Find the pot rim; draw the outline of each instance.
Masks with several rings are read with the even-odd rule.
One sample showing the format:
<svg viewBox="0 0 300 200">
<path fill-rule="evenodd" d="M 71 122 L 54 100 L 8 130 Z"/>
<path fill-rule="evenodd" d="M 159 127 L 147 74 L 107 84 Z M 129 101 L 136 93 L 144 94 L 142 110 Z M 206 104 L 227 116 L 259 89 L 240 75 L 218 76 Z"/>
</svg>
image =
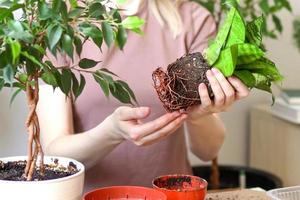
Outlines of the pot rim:
<svg viewBox="0 0 300 200">
<path fill-rule="evenodd" d="M 152 184 L 153 188 L 165 191 L 172 192 L 190 192 L 202 190 L 206 190 L 208 185 L 208 182 L 204 179 L 198 176 L 183 174 L 171 174 L 167 175 L 162 175 L 157 177 L 152 180 Z M 187 189 L 183 189 L 179 191 L 178 190 L 174 190 L 165 188 L 158 187 L 154 182 L 159 179 L 167 177 L 184 177 L 189 177 L 198 179 L 200 182 L 204 184 L 204 187 L 202 188 L 200 187 Z"/>
<path fill-rule="evenodd" d="M 56 156 L 46 155 L 48 156 L 44 156 L 44 161 L 45 161 L 52 159 L 66 160 L 71 161 L 77 166 L 78 172 L 72 175 L 65 177 L 54 179 L 49 180 L 31 181 L 16 181 L 4 180 L 0 180 L 0 184 L 3 183 L 8 184 L 6 183 L 11 183 L 30 184 L 36 184 L 47 183 L 60 182 L 72 179 L 74 179 L 83 174 L 84 174 L 85 169 L 84 165 L 80 162 L 72 158 L 60 156 Z M 8 160 L 14 161 L 18 160 L 22 160 L 27 159 L 27 156 L 11 156 L 7 157 L 0 157 L 0 161 L 5 162 Z M 4 161 L 5 159 L 6 161 Z M 46 163 L 48 162 L 44 162 Z"/>
<path fill-rule="evenodd" d="M 120 189 L 124 188 L 141 189 L 148 190 L 154 192 L 160 193 L 163 197 L 167 198 L 167 196 L 162 192 L 153 188 L 140 186 L 128 185 L 120 185 L 118 186 L 109 186 L 97 188 L 88 192 L 87 192 L 83 195 L 83 199 L 84 199 L 90 194 L 100 190 L 113 189 L 120 188 Z"/>
</svg>

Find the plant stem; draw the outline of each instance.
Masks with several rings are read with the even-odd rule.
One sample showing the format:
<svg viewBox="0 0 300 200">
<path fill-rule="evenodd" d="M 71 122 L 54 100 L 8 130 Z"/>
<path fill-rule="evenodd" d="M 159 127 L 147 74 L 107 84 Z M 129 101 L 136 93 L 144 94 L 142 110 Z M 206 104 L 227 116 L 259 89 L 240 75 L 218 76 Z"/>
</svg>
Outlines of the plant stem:
<svg viewBox="0 0 300 200">
<path fill-rule="evenodd" d="M 33 173 L 35 169 L 37 158 L 39 154 L 40 156 L 40 172 L 42 176 L 44 173 L 44 167 L 43 163 L 44 155 L 40 141 L 40 129 L 39 124 L 38 117 L 36 113 L 36 108 L 38 103 L 39 97 L 39 92 L 38 71 L 34 76 L 30 75 L 26 84 L 26 90 L 27 102 L 29 109 L 29 113 L 26 121 L 26 125 L 28 133 L 28 146 L 27 144 L 28 155 L 27 162 L 25 170 L 24 175 L 25 176 L 27 181 L 33 180 L 32 179 Z M 35 82 L 34 88 L 30 85 L 31 80 L 32 81 L 36 81 Z"/>
</svg>

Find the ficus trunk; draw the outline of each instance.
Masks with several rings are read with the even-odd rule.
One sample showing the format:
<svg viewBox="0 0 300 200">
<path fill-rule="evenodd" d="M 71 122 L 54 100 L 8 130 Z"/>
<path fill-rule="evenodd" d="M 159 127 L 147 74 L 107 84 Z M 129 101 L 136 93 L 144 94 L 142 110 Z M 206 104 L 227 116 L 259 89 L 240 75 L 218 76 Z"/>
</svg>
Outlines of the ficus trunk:
<svg viewBox="0 0 300 200">
<path fill-rule="evenodd" d="M 24 172 L 24 176 L 28 182 L 29 181 L 32 180 L 33 174 L 36 167 L 36 164 L 38 156 L 40 156 L 40 172 L 42 176 L 44 173 L 44 155 L 42 147 L 40 141 L 40 133 L 39 120 L 36 111 L 37 106 L 39 99 L 39 87 L 38 76 L 37 74 L 35 75 L 30 75 L 28 78 L 26 85 L 26 92 L 27 102 L 29 110 L 29 113 L 27 117 L 26 124 L 25 123 L 27 130 L 28 136 L 27 151 L 28 155 L 26 167 Z M 34 82 L 34 86 L 30 84 Z"/>
</svg>

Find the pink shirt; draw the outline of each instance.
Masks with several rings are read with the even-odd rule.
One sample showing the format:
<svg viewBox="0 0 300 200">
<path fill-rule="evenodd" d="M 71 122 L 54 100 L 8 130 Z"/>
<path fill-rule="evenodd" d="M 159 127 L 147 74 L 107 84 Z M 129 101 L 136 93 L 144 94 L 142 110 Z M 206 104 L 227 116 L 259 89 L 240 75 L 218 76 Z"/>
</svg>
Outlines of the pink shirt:
<svg viewBox="0 0 300 200">
<path fill-rule="evenodd" d="M 119 75 L 122 79 L 126 81 L 134 91 L 138 101 L 141 106 L 147 106 L 151 107 L 152 112 L 149 119 L 154 119 L 164 114 L 165 110 L 159 100 L 153 87 L 152 76 L 152 72 L 158 67 L 162 67 L 166 68 L 167 65 L 188 52 L 203 51 L 207 44 L 209 38 L 213 36 L 215 32 L 215 26 L 214 21 L 209 12 L 195 3 L 187 2 L 181 6 L 180 11 L 183 21 L 183 33 L 174 40 L 170 30 L 161 27 L 151 12 L 146 7 L 139 12 L 140 17 L 146 20 L 144 28 L 144 35 L 140 36 L 134 33 L 128 34 L 128 41 L 125 46 L 124 51 L 120 51 L 116 48 L 107 49 L 104 45 L 102 54 L 96 46 L 89 43 L 86 44 L 82 57 L 92 58 L 103 62 L 97 67 L 105 67 Z M 86 173 L 86 190 L 90 190 L 94 188 L 113 185 L 130 185 L 151 186 L 151 182 L 154 177 L 167 174 L 191 174 L 191 168 L 187 156 L 187 150 L 185 136 L 182 126 L 172 135 L 160 142 L 150 146 L 142 147 L 135 146 L 132 142 L 126 141 L 122 143 Z M 85 89 L 74 105 L 74 117 L 75 131 L 80 132 L 88 130 L 96 126 L 114 111 L 117 107 L 122 105 L 111 97 L 107 100 L 101 90 L 92 77 L 86 76 L 87 83 Z"/>
</svg>

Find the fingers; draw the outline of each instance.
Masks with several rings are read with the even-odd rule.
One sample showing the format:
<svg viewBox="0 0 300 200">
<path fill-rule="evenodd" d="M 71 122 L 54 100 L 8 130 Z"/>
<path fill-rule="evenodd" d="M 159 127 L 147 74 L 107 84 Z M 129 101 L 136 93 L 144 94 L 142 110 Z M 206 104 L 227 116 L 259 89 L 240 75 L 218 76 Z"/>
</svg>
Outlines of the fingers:
<svg viewBox="0 0 300 200">
<path fill-rule="evenodd" d="M 140 107 L 134 108 L 123 106 L 118 108 L 117 107 L 116 111 L 115 111 L 119 119 L 123 121 L 132 120 L 143 119 L 150 115 L 150 108 L 148 107 Z"/>
<path fill-rule="evenodd" d="M 225 95 L 225 100 L 224 104 L 227 105 L 231 105 L 235 99 L 235 92 L 233 87 L 232 86 L 224 76 L 218 69 L 214 68 L 212 68 L 212 71 L 214 75 L 219 83 Z"/>
<path fill-rule="evenodd" d="M 242 81 L 235 77 L 229 77 L 228 80 L 233 87 L 234 87 L 236 91 L 235 98 L 239 100 L 240 99 L 242 99 L 248 96 L 250 91 L 246 86 L 246 85 L 243 84 Z"/>
<path fill-rule="evenodd" d="M 187 116 L 186 114 L 183 114 L 181 115 L 160 129 L 144 137 L 143 137 L 139 140 L 135 141 L 135 144 L 139 146 L 141 146 L 150 145 L 159 141 L 173 133 L 182 125 Z"/>
<path fill-rule="evenodd" d="M 218 80 L 214 75 L 211 70 L 208 70 L 206 73 L 207 78 L 209 81 L 209 82 L 211 85 L 212 90 L 214 94 L 214 102 L 215 106 L 220 106 L 224 104 L 225 99 L 225 95 Z"/>
<path fill-rule="evenodd" d="M 133 139 L 135 140 L 139 140 L 139 139 L 151 134 L 153 134 L 153 132 L 155 132 L 163 128 L 173 121 L 181 115 L 179 112 L 174 112 L 172 113 L 168 113 L 152 121 L 148 122 L 144 124 L 139 124 L 141 125 L 135 126 L 131 131 L 132 136 L 133 134 Z"/>
<path fill-rule="evenodd" d="M 208 91 L 206 85 L 203 83 L 202 82 L 199 86 L 198 91 L 199 91 L 199 95 L 201 100 L 201 104 L 203 108 L 207 108 L 211 106 L 212 104 L 212 102 L 208 93 Z"/>
</svg>

